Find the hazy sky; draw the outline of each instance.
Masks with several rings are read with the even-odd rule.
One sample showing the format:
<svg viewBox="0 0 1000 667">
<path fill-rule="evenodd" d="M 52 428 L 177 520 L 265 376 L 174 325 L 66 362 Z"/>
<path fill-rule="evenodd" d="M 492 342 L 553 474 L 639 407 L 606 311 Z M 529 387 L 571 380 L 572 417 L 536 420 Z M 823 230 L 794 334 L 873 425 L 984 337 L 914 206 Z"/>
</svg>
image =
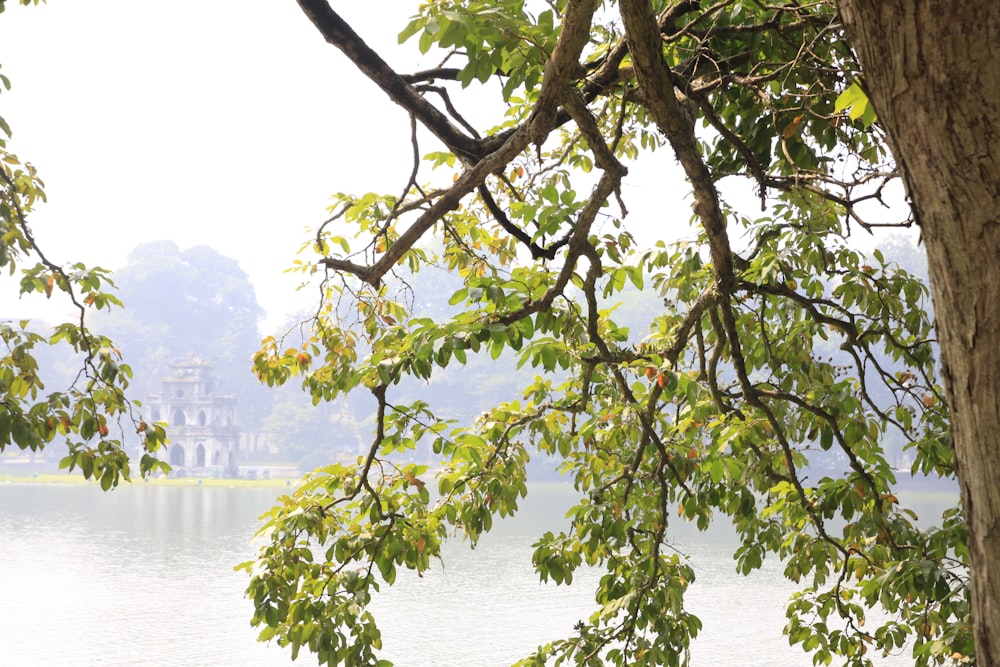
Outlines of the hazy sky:
<svg viewBox="0 0 1000 667">
<path fill-rule="evenodd" d="M 0 96 L 0 111 L 14 130 L 11 150 L 38 167 L 50 200 L 29 218 L 40 242 L 54 260 L 115 268 L 124 265 L 127 253 L 139 242 L 170 238 L 184 248 L 205 243 L 238 260 L 255 283 L 261 303 L 275 319 L 288 308 L 295 281 L 281 272 L 291 264 L 308 228 L 322 222 L 331 192 L 398 188 L 407 171 L 408 123 L 405 115 L 359 75 L 337 49 L 327 45 L 294 2 L 235 0 L 140 2 L 133 0 L 51 0 L 43 6 L 24 8 L 11 3 L 0 19 L 0 70 L 12 80 L 13 90 Z M 395 49 L 395 38 L 413 4 L 398 2 L 347 3 L 341 10 L 374 45 L 401 52 L 393 63 L 404 69 L 414 68 L 412 50 Z M 6 291 L 0 312 L 33 309 L 32 304 L 14 304 Z M 404 149 L 398 161 L 384 152 L 401 143 Z"/>
</svg>

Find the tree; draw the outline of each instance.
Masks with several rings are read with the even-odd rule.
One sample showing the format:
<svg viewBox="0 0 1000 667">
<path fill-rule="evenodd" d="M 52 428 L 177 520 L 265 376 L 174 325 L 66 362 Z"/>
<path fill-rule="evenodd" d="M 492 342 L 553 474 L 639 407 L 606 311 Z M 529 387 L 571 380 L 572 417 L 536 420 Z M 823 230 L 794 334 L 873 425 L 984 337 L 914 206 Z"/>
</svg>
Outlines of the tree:
<svg viewBox="0 0 1000 667">
<path fill-rule="evenodd" d="M 400 568 L 424 570 L 456 529 L 472 542 L 526 493 L 526 462 L 535 451 L 561 457 L 581 496 L 568 531 L 540 538 L 534 558 L 542 577 L 568 583 L 583 563 L 607 570 L 596 592 L 598 611 L 572 635 L 543 647 L 522 663 L 681 663 L 700 623 L 684 610 L 683 593 L 695 572 L 665 548 L 671 520 L 732 520 L 744 540 L 736 555 L 740 571 L 751 571 L 770 553 L 785 559 L 786 574 L 807 587 L 790 602 L 788 635 L 822 662 L 837 654 L 853 664 L 911 641 L 918 663 L 998 662 L 995 521 L 997 357 L 994 269 L 996 165 L 987 149 L 996 137 L 997 74 L 987 65 L 1000 10 L 978 4 L 840 1 L 843 23 L 832 0 L 805 4 L 683 0 L 426 2 L 400 36 L 443 58 L 440 67 L 404 75 L 393 70 L 322 0 L 299 0 L 318 30 L 410 115 L 414 131 L 406 155 L 432 148 L 399 193 L 341 195 L 311 246 L 317 256 L 302 267 L 319 276 L 325 293 L 307 339 L 295 347 L 270 339 L 253 364 L 269 384 L 300 377 L 315 401 L 366 390 L 374 400 L 374 438 L 359 466 L 332 465 L 311 476 L 269 519 L 270 540 L 248 567 L 262 636 L 315 651 L 324 662 L 372 663 L 379 634 L 365 603 Z M 82 318 L 41 337 L 24 324 L 5 324 L 0 446 L 40 447 L 59 431 L 77 438 L 66 461 L 112 485 L 127 468 L 109 424 L 129 414 L 122 391 L 129 375 L 111 344 L 83 326 L 88 306 L 110 306 L 104 271 L 51 263 L 32 240 L 26 217 L 43 194 L 35 170 L 6 151 L 2 148 L 0 265 L 21 270 L 23 291 L 68 293 Z M 695 237 L 681 244 L 640 250 L 629 232 L 627 169 L 666 146 L 682 167 L 693 203 Z M 443 418 L 428 400 L 400 400 L 403 377 L 426 380 L 481 353 L 500 363 L 511 354 L 539 374 L 523 391 L 471 422 Z M 867 214 L 902 175 L 914 212 L 928 247 L 946 390 L 936 383 L 932 329 L 923 286 L 877 251 L 866 259 L 845 240 L 851 232 L 889 224 Z M 921 530 L 895 494 L 895 473 L 881 446 L 893 433 L 910 443 L 916 472 L 960 477 L 964 510 L 948 511 L 937 526 Z M 400 263 L 415 273 L 441 265 L 463 281 L 446 299 L 458 312 L 426 318 L 390 277 Z M 80 384 L 40 400 L 34 346 L 65 341 L 82 356 Z M 624 328 L 611 306 L 628 284 L 658 290 L 664 306 L 641 332 Z M 431 500 L 426 467 L 401 463 L 399 455 L 424 443 L 445 459 Z M 735 180 L 757 189 L 763 211 L 756 218 L 723 195 Z M 463 114 L 491 95 L 504 121 L 477 129 Z M 844 470 L 821 477 L 809 463 L 815 450 L 839 452 Z M 872 604 L 890 611 L 889 621 L 862 623 Z M 163 433 L 140 423 L 151 454 Z M 418 243 L 433 235 L 444 248 L 437 253 Z"/>
<path fill-rule="evenodd" d="M 1000 477 L 1000 401 L 1000 315 L 997 310 L 1000 288 L 996 258 L 1000 255 L 1000 240 L 996 204 L 1000 196 L 1000 164 L 993 146 L 1000 135 L 1000 73 L 989 63 L 1000 29 L 1000 8 L 994 3 L 912 3 L 841 0 L 839 4 L 852 42 L 865 69 L 865 89 L 878 113 L 902 172 L 927 249 L 958 475 L 968 526 L 969 565 L 972 573 L 972 609 L 978 658 L 983 665 L 1000 665 L 1000 533 L 995 528 L 1000 515 L 995 493 Z"/>
<path fill-rule="evenodd" d="M 330 404 L 312 405 L 307 396 L 300 394 L 286 394 L 280 401 L 275 402 L 262 424 L 262 430 L 268 435 L 268 442 L 280 450 L 283 460 L 296 462 L 302 470 L 309 470 L 328 463 L 344 455 L 355 455 L 357 447 L 356 425 L 343 419 L 344 415 L 333 414 Z"/>
<path fill-rule="evenodd" d="M 106 270 L 77 263 L 70 266 L 58 265 L 41 250 L 32 234 L 28 219 L 35 206 L 45 201 L 44 185 L 35 168 L 8 150 L 11 128 L 0 118 L 0 267 L 13 276 L 19 274 L 20 295 L 40 295 L 66 299 L 76 314 L 76 319 L 45 328 L 27 320 L 15 322 L 0 317 L 0 425 L 0 453 L 12 445 L 23 450 L 38 451 L 54 441 L 64 441 L 69 453 L 60 462 L 60 468 L 80 468 L 85 478 L 96 478 L 105 490 L 115 487 L 121 479 L 129 480 L 131 470 L 124 444 L 134 431 L 138 433 L 143 453 L 138 464 L 142 475 L 169 468 L 154 456 L 165 440 L 164 427 L 143 421 L 126 394 L 133 373 L 112 341 L 89 330 L 86 321 L 90 313 L 120 305 L 120 301 L 109 291 L 113 287 Z M 44 356 L 47 345 L 69 351 L 74 360 L 75 373 L 67 386 L 46 393 L 37 357 Z M 0 90 L 10 90 L 10 80 L 0 74 Z M 33 0 L 20 0 L 24 6 Z M 0 0 L 0 13 L 5 3 Z"/>
<path fill-rule="evenodd" d="M 362 394 L 354 394 L 331 405 L 311 402 L 311 396 L 291 387 L 283 387 L 281 397 L 274 405 L 263 425 L 269 442 L 275 445 L 288 460 L 297 463 L 306 471 L 339 458 L 355 458 L 363 439 L 374 421 L 369 398 Z M 483 356 L 470 356 L 460 368 L 441 369 L 428 381 L 417 378 L 402 378 L 396 389 L 397 402 L 410 403 L 419 400 L 434 404 L 437 416 L 461 419 L 484 412 L 496 402 L 517 392 L 519 387 L 534 377 L 529 367 L 516 372 L 496 373 L 498 361 L 508 365 L 514 356 L 506 354 L 499 360 Z M 444 318 L 461 310 L 439 299 L 426 301 L 425 295 L 452 293 L 463 285 L 460 279 L 439 269 L 417 272 L 401 271 L 391 279 L 391 289 L 409 302 L 412 313 L 427 318 Z M 436 459 L 427 442 L 406 454 L 408 459 L 425 463 Z M 280 329 L 287 331 L 286 336 L 302 332 L 304 324 L 309 325 L 309 314 L 301 314 Z M 346 307 L 336 316 L 347 319 L 352 316 L 350 307 Z M 306 336 L 314 332 L 306 326 Z"/>
<path fill-rule="evenodd" d="M 258 322 L 262 314 L 251 282 L 236 260 L 208 246 L 198 246 L 182 250 L 170 240 L 138 245 L 128 256 L 128 265 L 114 272 L 120 297 L 127 308 L 114 310 L 94 319 L 94 325 L 116 340 L 130 359 L 136 375 L 135 392 L 138 397 L 159 392 L 161 379 L 170 371 L 169 364 L 192 353 L 214 364 L 213 375 L 222 383 L 219 392 L 238 394 L 242 426 L 255 430 L 269 405 L 271 396 L 255 379 L 250 371 L 250 361 L 260 342 Z"/>
<path fill-rule="evenodd" d="M 978 80 L 983 106 L 972 110 L 942 85 L 946 100 L 917 97 L 918 128 L 897 129 L 910 117 L 882 105 L 909 105 L 903 82 L 915 86 L 917 28 L 949 31 L 950 21 L 908 15 L 901 58 L 878 57 L 898 3 L 842 2 L 863 56 L 906 71 L 870 75 L 860 67 L 833 0 L 810 2 L 675 1 L 425 1 L 399 36 L 442 58 L 436 68 L 406 74 L 395 71 L 323 0 L 298 0 L 317 30 L 411 117 L 413 174 L 397 193 L 339 194 L 301 267 L 320 279 L 324 295 L 307 339 L 294 346 L 270 339 L 254 361 L 258 374 L 272 385 L 297 377 L 317 402 L 357 391 L 370 393 L 376 420 L 370 448 L 357 466 L 329 465 L 310 476 L 266 518 L 267 542 L 247 568 L 262 638 L 315 652 L 325 664 L 374 664 L 381 640 L 367 602 L 402 569 L 424 571 L 455 531 L 472 543 L 526 494 L 526 462 L 537 452 L 557 456 L 581 495 L 566 532 L 539 537 L 533 559 L 541 578 L 567 584 L 581 565 L 603 568 L 594 614 L 571 635 L 541 647 L 518 664 L 683 664 L 701 622 L 684 609 L 684 593 L 696 572 L 667 547 L 671 521 L 731 520 L 742 538 L 735 563 L 746 574 L 774 555 L 803 590 L 789 601 L 787 635 L 822 663 L 870 664 L 870 655 L 911 649 L 917 664 L 971 663 L 995 664 L 996 578 L 991 576 L 991 517 L 995 419 L 978 422 L 980 406 L 996 418 L 995 388 L 996 367 L 995 285 L 976 293 L 976 328 L 956 316 L 971 286 L 948 287 L 943 272 L 979 281 L 997 252 L 993 244 L 965 254 L 935 246 L 958 223 L 946 215 L 932 233 L 922 196 L 954 214 L 957 198 L 981 214 L 970 223 L 982 235 L 996 189 L 955 188 L 950 198 L 924 195 L 907 149 L 912 141 L 935 147 L 918 158 L 938 168 L 974 154 L 953 177 L 978 186 L 974 169 L 993 169 L 985 151 L 970 153 L 971 131 L 995 127 L 995 73 L 986 73 L 986 37 L 997 32 L 996 10 L 982 21 L 968 50 L 957 50 L 958 31 L 932 48 L 955 49 L 976 74 L 951 80 L 948 57 L 919 74 L 961 85 Z M 944 391 L 936 378 L 934 334 L 924 285 L 877 250 L 866 258 L 848 241 L 855 232 L 920 222 L 927 241 L 952 412 L 965 420 L 953 438 L 978 441 L 959 470 L 970 524 L 957 506 L 927 529 L 898 501 L 896 475 L 881 444 L 902 437 L 914 458 L 912 473 L 954 477 L 956 466 Z M 406 377 L 424 380 L 479 353 L 499 361 L 511 350 L 538 374 L 524 389 L 471 422 L 441 418 L 428 400 L 400 401 L 399 385 Z M 627 170 L 666 148 L 681 166 L 693 209 L 693 239 L 641 250 L 630 231 Z M 622 327 L 611 307 L 629 285 L 657 290 L 664 305 L 640 332 Z M 411 296 L 392 279 L 400 265 L 414 272 L 442 266 L 463 281 L 453 293 Z M 893 222 L 875 214 L 903 171 L 916 214 Z M 443 459 L 430 494 L 430 470 L 399 457 L 424 442 Z M 416 313 L 413 302 L 438 297 L 461 310 L 436 319 Z M 762 213 L 735 207 L 724 194 L 740 186 L 755 190 Z M 808 465 L 816 451 L 838 452 L 840 467 L 832 473 Z M 483 114 L 489 99 L 502 123 L 478 128 L 463 113 Z M 947 351 L 958 343 L 993 348 L 977 358 Z M 954 101 L 953 112 L 936 119 L 957 134 L 938 134 L 929 116 Z M 969 568 L 974 572 L 976 611 L 970 607 Z"/>
</svg>

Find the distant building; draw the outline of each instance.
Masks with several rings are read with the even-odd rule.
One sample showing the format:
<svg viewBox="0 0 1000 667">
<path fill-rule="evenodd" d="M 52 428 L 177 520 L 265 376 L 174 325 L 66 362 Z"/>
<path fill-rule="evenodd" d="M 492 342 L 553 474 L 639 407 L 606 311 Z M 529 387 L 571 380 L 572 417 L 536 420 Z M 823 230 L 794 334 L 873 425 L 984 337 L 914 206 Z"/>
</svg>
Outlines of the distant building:
<svg viewBox="0 0 1000 667">
<path fill-rule="evenodd" d="M 193 355 L 171 365 L 171 373 L 162 380 L 161 393 L 150 395 L 145 405 L 150 421 L 166 421 L 170 443 L 167 449 L 167 461 L 176 469 L 204 472 L 208 471 L 237 475 L 240 446 L 240 435 L 237 422 L 236 395 L 215 395 L 216 381 L 212 374 L 213 365 Z"/>
</svg>

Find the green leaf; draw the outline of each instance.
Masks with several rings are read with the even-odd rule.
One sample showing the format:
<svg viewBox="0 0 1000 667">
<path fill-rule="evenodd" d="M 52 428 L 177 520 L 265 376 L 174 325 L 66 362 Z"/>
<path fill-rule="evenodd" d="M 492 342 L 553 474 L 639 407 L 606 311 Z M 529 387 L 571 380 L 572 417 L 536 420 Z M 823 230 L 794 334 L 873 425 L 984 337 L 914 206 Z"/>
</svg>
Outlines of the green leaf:
<svg viewBox="0 0 1000 667">
<path fill-rule="evenodd" d="M 855 81 L 837 97 L 834 107 L 834 112 L 839 113 L 845 110 L 850 110 L 848 115 L 851 120 L 861 119 L 865 127 L 870 126 L 876 119 L 873 107 L 872 107 L 866 94 L 858 81 Z"/>
</svg>

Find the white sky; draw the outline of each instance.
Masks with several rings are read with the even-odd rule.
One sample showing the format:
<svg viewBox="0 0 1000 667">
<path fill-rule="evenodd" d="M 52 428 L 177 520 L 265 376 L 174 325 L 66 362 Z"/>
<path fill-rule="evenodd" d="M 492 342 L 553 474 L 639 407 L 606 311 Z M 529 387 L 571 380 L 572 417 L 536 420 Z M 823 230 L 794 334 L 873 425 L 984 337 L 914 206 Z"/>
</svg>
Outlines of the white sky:
<svg viewBox="0 0 1000 667">
<path fill-rule="evenodd" d="M 50 0 L 47 4 L 23 9 L 11 1 L 0 19 L 0 70 L 12 80 L 12 90 L 0 96 L 0 112 L 15 132 L 9 148 L 38 167 L 50 200 L 29 218 L 38 239 L 52 260 L 116 268 L 125 265 L 127 253 L 138 243 L 169 238 L 182 247 L 206 244 L 238 260 L 255 284 L 261 304 L 274 320 L 289 309 L 296 280 L 283 274 L 306 236 L 304 229 L 322 221 L 332 192 L 397 191 L 409 170 L 407 117 L 357 72 L 342 54 L 323 40 L 295 3 L 258 0 L 186 0 L 167 3 L 130 0 Z M 374 46 L 392 49 L 413 4 L 398 1 L 336 4 Z M 0 312 L 31 311 L 37 304 L 14 304 L 9 290 L 3 290 Z M 395 144 L 404 147 L 397 161 L 384 151 Z M 393 11 L 400 19 L 381 23 Z M 405 70 L 417 65 L 396 61 Z"/>
</svg>

